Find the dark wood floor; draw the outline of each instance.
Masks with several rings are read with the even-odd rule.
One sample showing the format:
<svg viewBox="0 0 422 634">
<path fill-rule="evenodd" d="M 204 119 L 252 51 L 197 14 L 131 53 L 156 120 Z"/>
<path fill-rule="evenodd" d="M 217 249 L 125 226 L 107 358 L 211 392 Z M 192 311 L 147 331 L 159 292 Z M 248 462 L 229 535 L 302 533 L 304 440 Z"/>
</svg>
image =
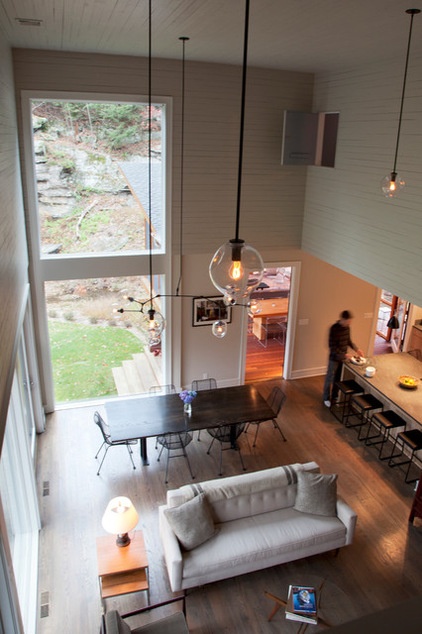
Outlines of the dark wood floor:
<svg viewBox="0 0 422 634">
<path fill-rule="evenodd" d="M 281 610 L 269 624 L 267 618 L 273 605 L 264 595 L 265 590 L 283 597 L 290 583 L 314 584 L 326 578 L 325 616 L 334 625 L 422 594 L 422 530 L 420 524 L 409 525 L 408 516 L 413 496 L 413 486 L 404 484 L 402 473 L 377 459 L 375 449 L 362 446 L 353 430 L 344 428 L 321 403 L 322 377 L 291 381 L 280 381 L 288 399 L 279 419 L 288 441 L 284 443 L 269 423 L 262 427 L 256 448 L 251 448 L 251 434 L 243 435 L 240 442 L 247 469 L 252 471 L 283 464 L 316 460 L 324 473 L 338 473 L 338 491 L 359 514 L 354 544 L 341 550 L 337 558 L 328 553 L 202 587 L 191 592 L 187 599 L 187 618 L 190 631 L 197 634 L 238 633 L 262 634 L 280 632 L 292 634 L 298 630 L 296 624 L 286 621 Z M 148 444 L 151 466 L 141 466 L 138 453 L 134 472 L 125 448 L 111 448 L 98 478 L 94 456 L 102 440 L 93 422 L 94 405 L 59 411 L 48 417 L 46 432 L 39 437 L 37 473 L 42 522 L 40 545 L 39 594 L 48 599 L 48 616 L 39 619 L 38 634 L 98 634 L 101 610 L 96 573 L 95 538 L 104 533 L 100 521 L 108 501 L 116 495 L 129 495 L 138 510 L 140 527 L 144 532 L 150 565 L 151 600 L 155 602 L 170 596 L 157 527 L 157 507 L 164 502 L 166 493 L 164 481 L 165 462 L 157 463 L 153 439 Z M 207 456 L 207 436 L 204 432 L 199 442 L 195 439 L 188 448 L 197 481 L 218 477 L 217 453 Z M 185 462 L 181 457 L 170 463 L 170 487 L 174 488 L 191 481 Z M 107 606 L 127 611 L 142 605 L 145 599 L 141 594 L 119 599 L 109 599 Z M 225 475 L 241 473 L 238 456 L 228 450 L 224 456 Z M 276 382 L 258 383 L 265 397 Z M 49 495 L 41 495 L 48 482 Z M 318 629 L 311 625 L 309 634 Z"/>
</svg>

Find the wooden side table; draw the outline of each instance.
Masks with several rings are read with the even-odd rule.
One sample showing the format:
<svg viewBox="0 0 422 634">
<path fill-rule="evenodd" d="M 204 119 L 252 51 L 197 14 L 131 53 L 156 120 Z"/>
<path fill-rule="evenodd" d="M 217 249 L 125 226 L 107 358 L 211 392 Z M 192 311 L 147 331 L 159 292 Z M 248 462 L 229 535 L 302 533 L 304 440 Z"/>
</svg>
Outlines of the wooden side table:
<svg viewBox="0 0 422 634">
<path fill-rule="evenodd" d="M 102 604 L 105 612 L 105 599 L 116 596 L 145 591 L 147 595 L 147 600 L 149 604 L 149 593 L 148 560 L 142 531 L 135 531 L 129 546 L 119 548 L 116 544 L 116 537 L 112 535 L 98 537 L 96 541 L 99 585 Z"/>
</svg>

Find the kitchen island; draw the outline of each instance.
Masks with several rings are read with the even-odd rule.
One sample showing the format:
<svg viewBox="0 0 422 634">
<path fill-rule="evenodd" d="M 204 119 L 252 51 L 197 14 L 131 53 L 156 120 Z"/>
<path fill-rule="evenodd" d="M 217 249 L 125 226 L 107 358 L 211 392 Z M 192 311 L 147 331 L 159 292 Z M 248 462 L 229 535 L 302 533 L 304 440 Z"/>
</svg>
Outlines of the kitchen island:
<svg viewBox="0 0 422 634">
<path fill-rule="evenodd" d="M 408 429 L 413 428 L 420 428 L 422 424 L 422 380 L 418 387 L 412 389 L 401 387 L 398 378 L 403 375 L 409 375 L 422 379 L 422 362 L 405 352 L 397 353 L 374 356 L 364 366 L 355 365 L 349 361 L 344 363 L 343 372 L 344 378 L 353 378 L 368 392 L 372 394 L 384 403 L 384 409 L 391 409 L 395 411 L 406 420 Z M 371 378 L 365 376 L 365 371 L 368 364 L 376 368 L 375 375 Z"/>
</svg>

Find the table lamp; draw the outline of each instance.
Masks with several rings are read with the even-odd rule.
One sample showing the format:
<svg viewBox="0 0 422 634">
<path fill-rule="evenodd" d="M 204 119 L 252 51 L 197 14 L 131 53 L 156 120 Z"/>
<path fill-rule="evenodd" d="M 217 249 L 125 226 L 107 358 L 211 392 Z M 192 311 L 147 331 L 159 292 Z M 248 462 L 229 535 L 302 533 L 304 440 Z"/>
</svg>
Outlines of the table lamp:
<svg viewBox="0 0 422 634">
<path fill-rule="evenodd" d="M 116 543 L 118 547 L 124 547 L 129 545 L 131 540 L 128 534 L 136 525 L 138 521 L 138 514 L 130 499 L 124 496 L 120 496 L 112 499 L 108 504 L 102 519 L 102 526 L 109 533 L 117 535 Z"/>
</svg>

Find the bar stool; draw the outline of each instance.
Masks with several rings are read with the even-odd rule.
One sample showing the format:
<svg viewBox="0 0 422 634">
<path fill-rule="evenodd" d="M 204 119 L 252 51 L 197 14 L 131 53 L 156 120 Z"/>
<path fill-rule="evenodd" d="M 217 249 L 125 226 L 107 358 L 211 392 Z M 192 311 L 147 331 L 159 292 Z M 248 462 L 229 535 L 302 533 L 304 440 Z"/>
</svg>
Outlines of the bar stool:
<svg viewBox="0 0 422 634">
<path fill-rule="evenodd" d="M 374 413 L 369 422 L 367 433 L 364 441 L 367 446 L 380 445 L 378 456 L 380 460 L 385 460 L 390 459 L 391 455 L 382 457 L 383 448 L 386 442 L 389 438 L 392 430 L 401 427 L 405 428 L 407 426 L 405 420 L 395 412 L 390 410 Z M 378 432 L 370 435 L 372 425 Z"/>
<path fill-rule="evenodd" d="M 361 440 L 361 430 L 369 421 L 372 414 L 377 410 L 383 410 L 383 403 L 373 395 L 368 393 L 361 394 L 355 394 L 351 396 L 349 403 L 349 408 L 347 413 L 345 416 L 345 427 L 359 428 L 358 439 Z M 348 422 L 350 417 L 354 417 L 357 418 L 357 422 L 353 423 Z"/>
<path fill-rule="evenodd" d="M 422 449 L 422 431 L 416 429 L 412 429 L 397 434 L 393 450 L 388 463 L 390 467 L 394 467 L 404 465 L 408 465 L 405 477 L 405 482 L 408 483 L 416 482 L 420 477 L 409 479 L 410 468 L 413 461 L 414 455 L 416 452 Z M 404 455 L 405 446 L 410 449 L 410 457 L 407 459 L 395 462 L 394 460 Z M 400 451 L 396 455 L 393 451 L 400 446 Z"/>
<path fill-rule="evenodd" d="M 349 407 L 349 402 L 352 395 L 357 394 L 362 394 L 365 390 L 353 379 L 349 380 L 339 381 L 334 384 L 339 393 L 339 399 L 336 403 L 332 402 L 330 410 L 337 419 L 342 423 L 344 423 L 346 413 Z"/>
</svg>

